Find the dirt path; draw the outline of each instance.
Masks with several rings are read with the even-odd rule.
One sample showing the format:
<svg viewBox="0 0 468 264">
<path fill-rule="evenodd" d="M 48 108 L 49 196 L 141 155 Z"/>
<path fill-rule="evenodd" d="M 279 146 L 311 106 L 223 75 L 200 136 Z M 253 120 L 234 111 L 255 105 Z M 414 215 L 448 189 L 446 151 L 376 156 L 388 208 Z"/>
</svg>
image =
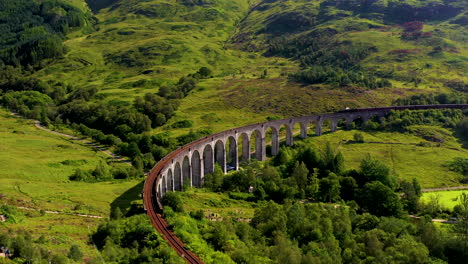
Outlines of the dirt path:
<svg viewBox="0 0 468 264">
<path fill-rule="evenodd" d="M 432 219 L 432 222 L 437 222 L 449 224 L 453 224 L 457 221 L 442 219 Z M 418 219 L 422 218 L 414 215 L 413 215 L 409 215 L 410 218 Z"/>
<path fill-rule="evenodd" d="M 28 120 L 32 120 L 37 128 L 47 132 L 65 137 L 69 138 L 73 140 L 79 141 L 89 146 L 110 156 L 114 158 L 115 160 L 132 165 L 131 161 L 120 156 L 112 152 L 105 148 L 100 146 L 94 142 L 74 136 L 67 134 L 51 130 L 41 124 L 40 121 L 32 119 L 28 119 L 21 116 L 16 113 L 11 113 L 14 117 L 18 117 L 23 118 Z"/>
<path fill-rule="evenodd" d="M 468 189 L 468 186 L 455 186 L 457 187 L 452 187 L 438 188 L 434 188 L 422 189 L 422 192 L 429 192 L 442 191 L 457 190 L 461 190 Z"/>
<path fill-rule="evenodd" d="M 82 217 L 89 218 L 93 218 L 100 219 L 105 218 L 101 216 L 91 215 L 75 213 L 65 213 L 57 211 L 52 211 L 46 210 L 43 212 L 51 214 L 61 214 L 77 216 Z M 25 210 L 34 211 L 41 211 L 38 209 L 26 207 L 22 207 L 21 206 L 17 207 L 17 208 Z"/>
</svg>

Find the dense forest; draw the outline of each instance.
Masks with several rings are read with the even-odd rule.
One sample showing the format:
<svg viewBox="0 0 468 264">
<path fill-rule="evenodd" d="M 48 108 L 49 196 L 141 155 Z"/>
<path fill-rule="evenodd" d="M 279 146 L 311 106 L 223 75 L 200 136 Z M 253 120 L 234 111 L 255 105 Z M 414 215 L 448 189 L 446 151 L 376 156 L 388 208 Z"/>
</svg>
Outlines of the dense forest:
<svg viewBox="0 0 468 264">
<path fill-rule="evenodd" d="M 1 0 L 0 5 L 3 8 L 0 12 L 0 33 L 2 37 L 0 41 L 0 68 L 6 65 L 21 66 L 28 68 L 36 68 L 41 67 L 41 62 L 45 59 L 51 59 L 60 57 L 66 53 L 66 48 L 62 42 L 65 35 L 74 30 L 81 30 L 88 31 L 93 30 L 93 25 L 96 21 L 90 13 L 86 13 L 70 4 L 65 1 L 56 0 L 36 1 L 20 0 L 16 1 L 6 0 Z"/>
</svg>

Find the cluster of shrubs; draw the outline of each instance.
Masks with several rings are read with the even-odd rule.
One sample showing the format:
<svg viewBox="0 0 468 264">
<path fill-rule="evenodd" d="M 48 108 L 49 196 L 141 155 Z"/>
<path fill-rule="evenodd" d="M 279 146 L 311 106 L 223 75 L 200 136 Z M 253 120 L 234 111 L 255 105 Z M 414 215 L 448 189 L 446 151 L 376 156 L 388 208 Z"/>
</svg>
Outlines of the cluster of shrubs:
<svg viewBox="0 0 468 264">
<path fill-rule="evenodd" d="M 86 170 L 78 168 L 74 172 L 69 178 L 70 180 L 75 181 L 93 182 L 100 181 L 106 181 L 114 179 L 133 179 L 142 177 L 144 175 L 142 169 L 138 170 L 135 166 L 126 168 L 120 167 L 113 167 L 111 168 L 103 163 L 101 161 L 94 169 L 90 170 Z"/>
</svg>

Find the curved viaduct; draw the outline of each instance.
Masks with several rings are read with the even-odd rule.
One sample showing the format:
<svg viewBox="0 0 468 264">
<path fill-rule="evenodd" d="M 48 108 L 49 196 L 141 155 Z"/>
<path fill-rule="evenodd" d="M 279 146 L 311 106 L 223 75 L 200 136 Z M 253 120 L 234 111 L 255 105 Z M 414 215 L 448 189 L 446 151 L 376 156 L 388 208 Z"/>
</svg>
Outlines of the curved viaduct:
<svg viewBox="0 0 468 264">
<path fill-rule="evenodd" d="M 240 162 L 254 158 L 258 160 L 265 160 L 267 150 L 266 145 L 271 145 L 270 155 L 274 156 L 279 152 L 280 133 L 285 133 L 286 145 L 293 145 L 293 130 L 295 126 L 299 128 L 301 138 L 307 138 L 311 126 L 316 127 L 313 132 L 318 136 L 322 135 L 322 130 L 328 125 L 331 132 L 336 131 L 339 121 L 344 122 L 347 126 L 359 118 L 364 122 L 373 118 L 381 118 L 393 110 L 458 109 L 468 109 L 468 104 L 454 104 L 450 105 L 432 105 L 400 106 L 373 108 L 353 109 L 345 110 L 334 113 L 317 114 L 308 116 L 269 121 L 231 129 L 202 138 L 177 149 L 162 159 L 154 166 L 146 180 L 143 191 L 144 206 L 153 224 L 175 250 L 189 263 L 203 263 L 192 253 L 185 248 L 183 244 L 168 228 L 166 223 L 160 214 L 162 207 L 160 200 L 167 191 L 180 191 L 185 186 L 202 187 L 205 174 L 213 172 L 215 164 L 219 164 L 225 173 L 229 170 L 238 170 Z"/>
</svg>

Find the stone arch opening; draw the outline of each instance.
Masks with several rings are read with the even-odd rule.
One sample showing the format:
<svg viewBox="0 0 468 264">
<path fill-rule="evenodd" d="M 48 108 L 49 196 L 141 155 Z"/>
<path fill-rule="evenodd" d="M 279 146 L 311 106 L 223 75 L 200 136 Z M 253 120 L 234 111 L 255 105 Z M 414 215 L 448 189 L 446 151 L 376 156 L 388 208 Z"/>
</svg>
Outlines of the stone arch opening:
<svg viewBox="0 0 468 264">
<path fill-rule="evenodd" d="M 365 119 L 361 116 L 360 116 L 353 118 L 353 120 L 351 124 L 351 128 L 354 129 L 358 128 L 362 128 L 364 123 L 365 123 Z"/>
<path fill-rule="evenodd" d="M 182 190 L 182 174 L 181 167 L 179 162 L 178 161 L 175 165 L 174 170 L 173 187 L 169 189 L 175 192 L 175 190 L 179 191 Z"/>
<path fill-rule="evenodd" d="M 322 124 L 322 128 L 321 130 L 322 134 L 328 133 L 331 132 L 331 127 L 332 123 L 330 119 L 328 118 L 327 118 L 323 120 Z"/>
<path fill-rule="evenodd" d="M 308 136 L 315 136 L 316 134 L 317 120 L 314 119 L 314 120 L 309 121 L 307 125 Z"/>
<path fill-rule="evenodd" d="M 368 115 L 368 119 L 364 118 L 363 121 L 364 121 L 363 125 L 363 128 L 371 130 L 375 130 L 379 128 L 379 127 L 382 122 L 382 117 L 376 114 L 374 114 L 369 116 Z"/>
<path fill-rule="evenodd" d="M 174 179 L 173 177 L 175 172 L 173 174 L 171 170 L 169 170 L 167 174 L 166 181 L 167 181 L 166 184 L 167 191 L 173 191 L 173 187 Z"/>
<path fill-rule="evenodd" d="M 237 143 L 236 139 L 232 136 L 229 136 L 226 143 L 226 154 L 225 152 L 226 158 L 226 171 L 235 170 L 239 169 L 238 168 L 238 152 Z"/>
<path fill-rule="evenodd" d="M 163 189 L 162 193 L 165 194 L 167 191 L 167 185 L 166 178 L 164 175 L 162 178 L 162 191 Z M 172 176 L 172 171 L 170 170 L 169 169 L 168 174 L 171 174 Z"/>
<path fill-rule="evenodd" d="M 225 147 L 224 143 L 220 140 L 218 140 L 215 144 L 214 151 L 214 155 L 215 161 L 221 168 L 223 172 L 226 172 L 226 158 Z"/>
<path fill-rule="evenodd" d="M 302 138 L 301 135 L 301 123 L 299 122 L 294 122 L 294 121 L 290 124 L 292 137 L 292 142 L 289 144 L 293 145 L 295 139 L 298 140 Z"/>
<path fill-rule="evenodd" d="M 202 169 L 201 160 L 199 152 L 195 150 L 192 155 L 191 165 L 192 171 L 192 186 L 197 187 L 201 187 L 202 185 Z"/>
<path fill-rule="evenodd" d="M 265 156 L 265 152 L 264 139 L 262 133 L 257 129 L 252 132 L 250 139 L 251 145 L 251 158 L 253 158 L 261 161 L 264 160 Z"/>
<path fill-rule="evenodd" d="M 347 129 L 347 121 L 345 117 L 340 117 L 342 118 L 337 118 L 335 119 L 336 125 L 336 130 L 342 129 L 340 130 Z"/>
<path fill-rule="evenodd" d="M 183 190 L 184 186 L 191 187 L 191 168 L 190 161 L 188 156 L 185 156 L 182 163 L 182 174 L 180 190 Z"/>
<path fill-rule="evenodd" d="M 279 148 L 279 133 L 277 128 L 273 127 L 268 127 L 265 134 L 266 147 L 266 155 L 269 156 L 274 156 L 278 154 Z"/>
<path fill-rule="evenodd" d="M 214 171 L 214 154 L 212 146 L 209 144 L 207 144 L 204 149 L 203 151 L 204 175 L 211 173 Z"/>
</svg>

